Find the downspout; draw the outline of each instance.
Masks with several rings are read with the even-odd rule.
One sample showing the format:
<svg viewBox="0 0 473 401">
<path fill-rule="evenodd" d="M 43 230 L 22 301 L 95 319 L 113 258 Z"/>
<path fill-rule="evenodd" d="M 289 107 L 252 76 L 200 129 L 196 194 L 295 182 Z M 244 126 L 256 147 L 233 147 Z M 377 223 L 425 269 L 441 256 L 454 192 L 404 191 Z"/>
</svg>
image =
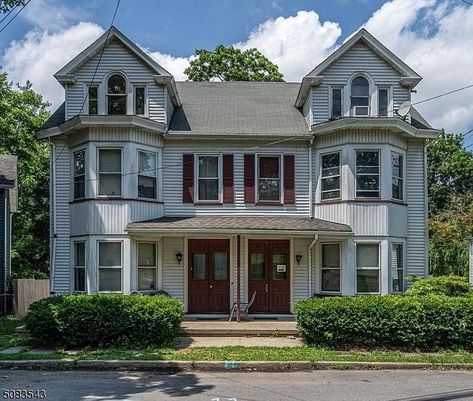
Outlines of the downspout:
<svg viewBox="0 0 473 401">
<path fill-rule="evenodd" d="M 308 156 L 309 158 L 308 162 L 309 170 L 309 217 L 312 218 L 314 217 L 313 208 L 313 179 L 312 156 L 313 138 L 311 138 L 309 142 Z"/>
<path fill-rule="evenodd" d="M 241 269 L 241 236 L 237 234 L 237 322 L 240 322 L 241 302 L 240 298 L 241 288 L 241 281 L 240 277 Z"/>
<path fill-rule="evenodd" d="M 51 248 L 50 257 L 50 276 L 50 291 L 52 295 L 54 292 L 55 267 L 56 257 L 56 217 L 55 213 L 56 209 L 56 195 L 55 191 L 56 175 L 56 144 L 53 142 L 51 142 L 51 164 L 50 193 L 50 222 L 52 222 L 52 227 L 50 227 L 50 250 Z"/>
<path fill-rule="evenodd" d="M 316 234 L 315 233 L 313 241 L 311 243 L 308 248 L 308 294 L 310 298 L 312 295 L 312 249 L 315 244 L 318 240 L 318 235 Z"/>
</svg>

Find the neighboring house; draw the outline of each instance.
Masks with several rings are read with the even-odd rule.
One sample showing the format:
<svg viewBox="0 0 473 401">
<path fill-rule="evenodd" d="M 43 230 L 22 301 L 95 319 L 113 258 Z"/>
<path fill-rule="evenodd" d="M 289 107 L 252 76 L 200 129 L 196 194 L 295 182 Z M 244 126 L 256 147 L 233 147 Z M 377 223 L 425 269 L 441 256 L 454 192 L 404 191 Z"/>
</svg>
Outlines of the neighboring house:
<svg viewBox="0 0 473 401">
<path fill-rule="evenodd" d="M 422 78 L 365 30 L 361 30 L 298 83 L 214 82 L 176 82 L 172 76 L 119 31 L 112 28 L 54 75 L 65 89 L 65 102 L 52 116 L 37 137 L 52 141 L 51 199 L 51 279 L 53 292 L 119 292 L 164 290 L 184 301 L 186 313 L 227 312 L 237 297 L 246 302 L 256 290 L 252 312 L 290 313 L 297 301 L 315 294 L 383 294 L 404 291 L 406 275 L 427 275 L 426 140 L 440 135 L 412 108 L 402 108 L 403 119 L 395 111 L 411 99 L 411 92 Z"/>
<path fill-rule="evenodd" d="M 11 238 L 11 216 L 17 209 L 17 157 L 9 155 L 0 155 L 0 295 L 5 294 L 7 289 L 7 277 L 10 276 L 11 268 L 10 260 Z"/>
</svg>

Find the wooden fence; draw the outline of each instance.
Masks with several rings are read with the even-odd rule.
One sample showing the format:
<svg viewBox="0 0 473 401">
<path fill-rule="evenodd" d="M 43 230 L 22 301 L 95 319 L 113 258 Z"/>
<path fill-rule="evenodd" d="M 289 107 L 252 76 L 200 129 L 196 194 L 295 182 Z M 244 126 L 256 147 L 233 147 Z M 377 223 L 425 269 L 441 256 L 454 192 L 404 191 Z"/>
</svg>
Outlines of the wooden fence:
<svg viewBox="0 0 473 401">
<path fill-rule="evenodd" d="M 28 313 L 29 307 L 33 302 L 50 296 L 50 284 L 49 279 L 15 279 L 13 282 L 13 301 L 14 311 L 17 318 L 22 318 Z"/>
</svg>

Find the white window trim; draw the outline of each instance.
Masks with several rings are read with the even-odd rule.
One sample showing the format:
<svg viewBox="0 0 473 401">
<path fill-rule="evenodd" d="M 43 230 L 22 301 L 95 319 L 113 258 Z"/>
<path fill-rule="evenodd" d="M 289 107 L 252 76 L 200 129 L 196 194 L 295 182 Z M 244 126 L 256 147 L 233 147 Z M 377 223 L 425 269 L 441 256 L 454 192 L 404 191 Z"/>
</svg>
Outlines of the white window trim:
<svg viewBox="0 0 473 401">
<path fill-rule="evenodd" d="M 319 176 L 320 196 L 320 202 L 327 202 L 336 200 L 340 200 L 342 197 L 342 152 L 339 148 L 338 150 L 328 151 L 320 154 L 319 161 L 320 159 L 320 172 Z M 322 189 L 322 180 L 330 177 L 322 177 L 323 161 L 323 157 L 327 155 L 333 154 L 338 152 L 339 156 L 339 179 L 340 183 L 338 191 L 339 191 L 341 196 L 334 198 L 323 199 L 322 194 L 324 193 L 337 191 L 338 190 L 324 191 Z"/>
<path fill-rule="evenodd" d="M 369 86 L 368 105 L 368 113 L 365 117 L 372 117 L 374 108 L 372 103 L 375 103 L 373 98 L 378 95 L 376 94 L 374 97 L 373 93 L 375 93 L 377 88 L 372 78 L 368 73 L 361 71 L 357 71 L 352 74 L 349 79 L 346 86 L 346 96 L 344 97 L 347 102 L 347 116 L 354 117 L 353 107 L 351 105 L 351 90 L 352 82 L 355 78 L 360 76 L 365 78 L 368 82 Z M 377 116 L 377 109 L 376 114 Z"/>
<path fill-rule="evenodd" d="M 377 149 L 356 148 L 354 158 L 354 168 L 355 182 L 354 195 L 355 199 L 372 200 L 377 200 L 381 199 L 382 189 L 382 149 L 376 148 Z M 373 190 L 365 191 L 362 192 L 378 192 L 378 197 L 368 197 L 358 196 L 357 193 L 358 192 L 357 187 L 358 175 L 376 175 L 374 174 L 357 174 L 357 152 L 378 152 L 378 166 L 379 170 L 378 174 L 379 178 L 378 182 L 379 184 L 378 191 L 371 191 Z"/>
<path fill-rule="evenodd" d="M 117 147 L 97 147 L 96 159 L 97 169 L 97 198 L 123 198 L 124 188 L 124 184 L 123 180 L 124 174 L 124 151 L 123 147 Z M 120 173 L 116 172 L 108 172 L 100 173 L 100 150 L 119 150 L 121 154 L 121 169 Z M 111 175 L 116 175 L 120 174 L 121 191 L 121 195 L 100 195 L 100 174 Z"/>
<path fill-rule="evenodd" d="M 337 118 L 342 118 L 344 115 L 344 89 L 343 85 L 330 85 L 329 88 L 329 117 L 330 119 Z M 333 90 L 338 88 L 341 92 L 341 115 L 339 116 L 334 117 L 333 114 Z"/>
<path fill-rule="evenodd" d="M 148 85 L 146 84 L 136 84 L 134 85 L 133 86 L 133 114 L 138 116 L 145 117 L 149 117 L 149 100 Z M 136 111 L 136 89 L 138 88 L 144 88 L 144 114 L 137 114 Z"/>
<path fill-rule="evenodd" d="M 99 96 L 100 100 L 99 100 L 103 105 L 103 114 L 108 115 L 108 81 L 111 76 L 116 75 L 121 75 L 125 80 L 126 88 L 125 86 L 126 104 L 126 111 L 125 115 L 131 114 L 134 109 L 134 92 L 133 87 L 130 83 L 127 75 L 122 71 L 110 71 L 104 78 L 102 83 L 103 89 L 102 91 L 103 97 Z M 100 105 L 99 108 L 100 111 Z"/>
<path fill-rule="evenodd" d="M 394 112 L 393 109 L 393 87 L 391 86 L 384 85 L 380 85 L 376 87 L 376 117 L 386 118 L 387 117 L 392 117 Z M 379 98 L 379 91 L 381 90 L 387 90 L 387 115 L 385 116 L 380 116 L 379 113 L 379 103 L 380 105 Z"/>
<path fill-rule="evenodd" d="M 85 240 L 76 240 L 78 241 L 73 241 L 73 260 L 72 283 L 72 287 L 73 293 L 87 293 L 87 241 Z M 84 291 L 79 291 L 75 289 L 75 275 L 76 269 L 81 269 L 83 268 L 84 270 Z M 80 243 L 84 244 L 84 266 L 77 266 L 76 263 L 76 258 L 77 254 L 76 245 L 78 244 Z"/>
<path fill-rule="evenodd" d="M 197 201 L 194 203 L 204 204 L 208 204 L 223 203 L 223 160 L 222 153 L 195 153 L 194 156 L 194 183 L 195 181 L 194 190 L 194 199 Z M 218 200 L 213 200 L 199 199 L 199 179 L 200 181 L 199 172 L 199 157 L 218 157 Z"/>
<path fill-rule="evenodd" d="M 159 254 L 158 247 L 158 242 L 150 241 L 138 241 L 136 244 L 136 267 L 137 265 L 136 274 L 136 287 L 138 291 L 145 293 L 158 291 L 158 264 L 159 266 L 158 259 Z M 149 266 L 139 266 L 139 244 L 153 244 L 155 247 L 155 267 Z M 154 269 L 155 271 L 154 277 L 155 277 L 155 290 L 139 290 L 139 269 Z"/>
<path fill-rule="evenodd" d="M 342 283 L 343 278 L 342 275 L 342 243 L 338 241 L 334 241 L 332 242 L 322 242 L 319 244 L 320 266 L 320 293 L 323 294 L 341 294 L 343 286 Z M 338 291 L 324 291 L 322 287 L 322 276 L 323 270 L 332 270 L 335 268 L 323 268 L 323 255 L 322 253 L 323 245 L 329 245 L 331 244 L 335 244 L 339 246 L 339 258 L 340 264 L 338 269 L 340 270 L 340 280 L 339 284 L 340 290 Z"/>
<path fill-rule="evenodd" d="M 283 203 L 284 183 L 283 179 L 284 175 L 283 164 L 283 153 L 256 153 L 255 156 L 255 182 L 256 200 L 256 204 L 270 204 L 279 205 Z M 259 197 L 259 161 L 260 157 L 279 157 L 279 186 L 280 192 L 278 200 L 260 200 Z"/>
<path fill-rule="evenodd" d="M 399 151 L 393 150 L 391 148 L 391 154 L 390 152 L 391 158 L 391 198 L 393 201 L 402 203 L 404 202 L 405 194 L 405 178 L 403 177 L 406 177 L 405 170 L 405 155 Z M 402 160 L 402 166 L 401 171 L 403 176 L 402 177 L 398 177 L 394 175 L 393 169 L 392 160 L 393 153 L 398 155 L 401 156 Z M 392 179 L 395 178 L 401 181 L 401 183 L 400 187 L 402 192 L 401 193 L 401 198 L 394 198 L 392 187 Z"/>
<path fill-rule="evenodd" d="M 137 154 L 136 152 L 137 162 L 137 172 L 138 172 L 136 176 L 136 189 L 137 199 L 148 200 L 157 200 L 158 198 L 158 168 L 159 170 L 158 163 L 158 153 L 154 151 L 144 149 L 140 148 L 137 148 Z M 139 171 L 139 156 L 140 152 L 154 154 L 156 159 L 156 169 L 154 172 L 154 177 L 156 185 L 155 190 L 155 197 L 153 198 L 141 197 L 139 195 L 139 188 L 138 190 L 139 182 L 139 176 L 141 175 Z"/>
<path fill-rule="evenodd" d="M 97 250 L 97 254 L 96 258 L 97 262 L 97 293 L 123 293 L 124 283 L 124 244 L 122 240 L 97 240 L 96 246 Z M 100 257 L 99 259 L 100 251 L 100 243 L 120 243 L 120 250 L 121 266 L 99 266 Z M 120 291 L 100 291 L 100 269 L 121 269 L 120 280 L 121 287 Z"/>
<path fill-rule="evenodd" d="M 377 295 L 381 294 L 381 268 L 382 262 L 381 258 L 382 256 L 381 241 L 366 241 L 360 240 L 355 242 L 355 295 Z M 376 270 L 379 272 L 378 277 L 378 286 L 379 292 L 358 292 L 357 283 L 357 276 L 358 270 Z M 357 262 L 357 251 L 358 253 L 357 245 L 378 245 L 378 267 L 358 267 Z"/>
<path fill-rule="evenodd" d="M 390 244 L 391 246 L 390 250 L 391 252 L 391 261 L 389 271 L 390 272 L 389 277 L 389 283 L 390 293 L 399 294 L 405 292 L 406 288 L 406 249 L 405 242 L 401 241 L 394 241 Z M 402 247 L 402 263 L 403 279 L 403 283 L 402 283 L 404 291 L 399 292 L 393 290 L 393 275 L 392 254 L 394 246 L 396 246 L 399 245 Z M 398 270 L 397 267 L 396 270 Z"/>
<path fill-rule="evenodd" d="M 72 189 L 71 193 L 72 195 L 71 199 L 74 201 L 75 200 L 79 200 L 86 199 L 87 197 L 87 181 L 86 177 L 88 164 L 87 149 L 88 148 L 84 147 L 73 151 L 72 164 Z M 84 196 L 82 197 L 75 197 L 75 176 L 76 178 L 75 171 L 75 155 L 80 152 L 84 151 L 84 175 L 83 173 L 84 178 Z"/>
</svg>

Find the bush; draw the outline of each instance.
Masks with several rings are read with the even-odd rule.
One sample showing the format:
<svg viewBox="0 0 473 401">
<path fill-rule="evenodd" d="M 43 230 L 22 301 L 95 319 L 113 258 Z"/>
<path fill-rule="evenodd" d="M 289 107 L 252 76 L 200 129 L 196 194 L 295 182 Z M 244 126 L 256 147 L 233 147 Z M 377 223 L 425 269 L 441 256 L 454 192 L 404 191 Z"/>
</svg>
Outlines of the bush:
<svg viewBox="0 0 473 401">
<path fill-rule="evenodd" d="M 470 288 L 467 278 L 458 276 L 440 276 L 436 277 L 423 279 L 424 278 L 415 278 L 412 280 L 413 284 L 411 286 L 405 293 L 409 295 L 434 295 L 459 296 L 468 295 Z"/>
<path fill-rule="evenodd" d="M 299 331 L 308 343 L 334 347 L 371 347 L 431 350 L 458 348 L 473 349 L 473 297 L 432 296 L 365 296 L 328 298 L 303 300 L 296 304 L 296 314 Z"/>
<path fill-rule="evenodd" d="M 179 300 L 162 295 L 154 296 L 98 295 L 65 295 L 40 300 L 32 304 L 29 313 L 26 318 L 26 325 L 36 342 L 43 345 L 59 345 L 67 347 L 100 346 L 162 346 L 168 344 L 177 336 L 183 316 L 183 305 Z"/>
</svg>

